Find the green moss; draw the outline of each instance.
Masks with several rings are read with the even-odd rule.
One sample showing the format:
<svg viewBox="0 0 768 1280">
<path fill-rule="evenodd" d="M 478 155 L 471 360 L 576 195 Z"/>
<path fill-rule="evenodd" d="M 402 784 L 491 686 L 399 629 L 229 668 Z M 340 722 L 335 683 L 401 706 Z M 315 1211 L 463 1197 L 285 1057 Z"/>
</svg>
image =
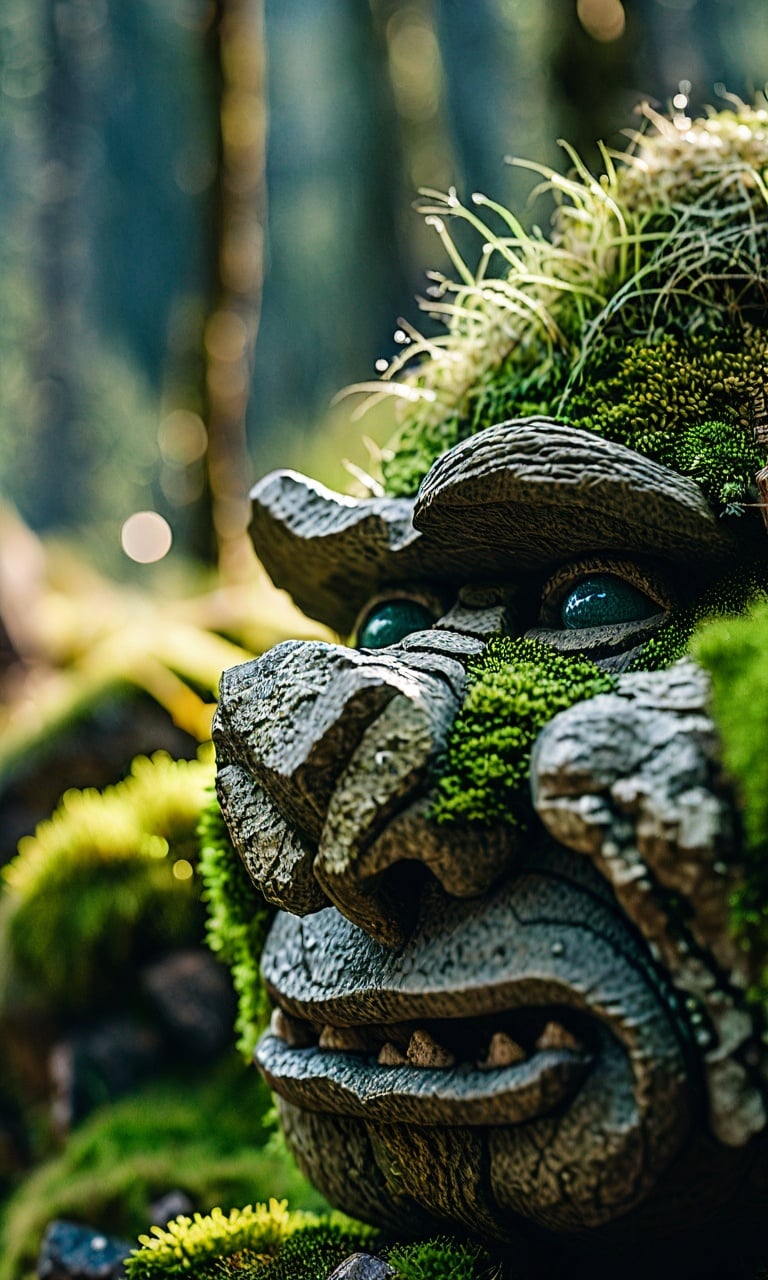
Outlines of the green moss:
<svg viewBox="0 0 768 1280">
<path fill-rule="evenodd" d="M 200 853 L 199 866 L 208 912 L 206 939 L 210 947 L 230 969 L 238 999 L 237 1031 L 239 1048 L 247 1060 L 251 1060 L 258 1036 L 269 1020 L 269 1003 L 259 969 L 261 952 L 274 911 L 251 882 L 231 841 L 215 795 L 210 798 L 201 815 L 199 827 Z"/>
<path fill-rule="evenodd" d="M 762 345 L 765 370 L 765 339 L 750 336 L 749 321 L 763 309 L 763 263 L 768 252 L 768 195 L 763 175 L 768 165 L 768 112 L 744 107 L 698 120 L 683 134 L 672 126 L 647 130 L 634 151 L 616 166 L 606 152 L 604 171 L 594 177 L 567 147 L 574 170 L 566 176 L 535 164 L 557 205 L 551 238 L 523 229 L 511 211 L 477 194 L 466 206 L 455 195 L 432 192 L 425 208 L 453 262 L 456 278 L 438 277 L 422 307 L 445 331 L 428 340 L 413 330 L 407 347 L 382 377 L 380 394 L 397 396 L 400 431 L 382 466 L 385 488 L 393 494 L 413 494 L 428 468 L 446 448 L 478 430 L 511 416 L 568 411 L 641 441 L 633 446 L 696 471 L 702 440 L 692 437 L 676 454 L 662 434 L 670 397 L 664 385 L 650 387 L 645 405 L 632 420 L 619 399 L 605 403 L 580 376 L 601 361 L 605 346 L 649 352 L 647 373 L 663 368 L 663 333 L 711 344 L 712 378 L 697 381 L 703 351 L 694 354 L 689 386 L 671 408 L 686 431 L 698 432 L 704 423 L 744 426 L 744 369 L 750 344 Z M 730 434 L 724 448 L 709 437 L 703 442 L 706 453 L 716 452 L 719 481 L 712 480 L 713 499 L 725 506 L 742 499 L 749 486 L 749 438 Z M 471 224 L 482 246 L 475 269 L 462 260 L 449 229 L 451 219 Z M 682 420 L 683 400 L 694 406 L 694 415 Z M 578 403 L 578 385 L 586 386 L 583 405 Z"/>
<path fill-rule="evenodd" d="M 322 1209 L 325 1204 L 298 1173 L 269 1119 L 271 1100 L 267 1087 L 252 1069 L 246 1070 L 234 1056 L 201 1077 L 170 1078 L 144 1087 L 139 1095 L 127 1097 L 93 1114 L 70 1138 L 63 1153 L 36 1169 L 8 1202 L 0 1229 L 0 1280 L 14 1280 L 32 1270 L 46 1226 L 53 1218 L 62 1217 L 131 1239 L 147 1228 L 150 1204 L 171 1189 L 180 1189 L 203 1213 L 220 1204 L 226 1210 L 257 1197 L 288 1195 L 299 1208 Z"/>
<path fill-rule="evenodd" d="M 738 790 L 743 821 L 743 852 L 745 879 L 731 904 L 734 930 L 753 954 L 763 958 L 760 980 L 752 995 L 768 1006 L 768 786 L 768 605 L 764 599 L 743 616 L 718 619 L 703 626 L 692 639 L 692 654 L 710 673 L 713 689 L 713 713 L 721 737 L 723 761 Z"/>
<path fill-rule="evenodd" d="M 666 623 L 656 635 L 644 645 L 628 669 L 652 671 L 667 667 L 687 654 L 694 631 L 708 619 L 730 619 L 744 613 L 751 604 L 768 596 L 768 567 L 756 565 L 729 574 L 706 589 L 695 603 L 687 608 L 672 611 Z"/>
<path fill-rule="evenodd" d="M 536 641 L 493 637 L 482 657 L 469 666 L 466 698 L 451 731 L 431 815 L 436 822 L 458 821 L 488 823 L 499 820 L 521 827 L 526 825 L 529 807 L 527 787 L 531 750 L 539 730 L 558 712 L 581 700 L 615 688 L 615 679 L 586 659 L 565 657 Z"/>
<path fill-rule="evenodd" d="M 195 874 L 189 875 L 195 855 L 195 828 L 213 770 L 209 759 L 176 762 L 162 753 L 135 761 L 128 779 L 103 791 L 67 791 L 52 817 L 39 825 L 34 834 L 21 840 L 18 853 L 4 871 L 5 892 L 0 912 L 0 947 L 5 955 L 4 977 L 7 994 L 21 986 L 26 997 L 59 1017 L 88 1011 L 113 1001 L 115 989 L 137 965 L 163 950 L 197 941 L 203 929 Z"/>
<path fill-rule="evenodd" d="M 411 1244 L 397 1246 L 386 1252 L 387 1260 L 394 1270 L 397 1280 L 481 1280 L 490 1279 L 492 1266 L 490 1255 L 478 1245 L 459 1241 L 446 1236 Z"/>
<path fill-rule="evenodd" d="M 128 1280 L 170 1280 L 174 1277 L 192 1275 L 198 1280 L 212 1280 L 216 1277 L 236 1276 L 243 1280 L 325 1280 L 333 1268 L 372 1239 L 371 1231 L 337 1215 L 321 1219 L 312 1214 L 287 1210 L 287 1202 L 271 1198 L 268 1204 L 251 1205 L 225 1213 L 216 1207 L 209 1215 L 181 1216 L 162 1229 L 154 1227 L 151 1234 L 140 1237 L 141 1246 L 126 1263 Z"/>
<path fill-rule="evenodd" d="M 562 361 L 546 360 L 536 369 L 523 372 L 513 358 L 509 357 L 497 367 L 487 370 L 484 375 L 468 392 L 463 416 L 452 412 L 439 421 L 422 423 L 417 419 L 405 424 L 398 438 L 396 450 L 385 452 L 382 459 L 382 472 L 386 491 L 393 496 L 414 496 L 426 473 L 441 454 L 485 426 L 510 419 L 550 413 L 564 389 L 567 369 Z"/>
<path fill-rule="evenodd" d="M 561 417 L 570 423 L 595 431 L 669 466 L 699 483 L 710 500 L 721 509 L 750 500 L 754 495 L 754 477 L 765 461 L 754 442 L 751 425 L 754 391 L 768 376 L 768 337 L 748 329 L 737 334 L 682 338 L 668 334 L 655 343 L 614 341 L 605 348 L 598 362 L 587 367 L 577 388 L 564 397 Z"/>
</svg>

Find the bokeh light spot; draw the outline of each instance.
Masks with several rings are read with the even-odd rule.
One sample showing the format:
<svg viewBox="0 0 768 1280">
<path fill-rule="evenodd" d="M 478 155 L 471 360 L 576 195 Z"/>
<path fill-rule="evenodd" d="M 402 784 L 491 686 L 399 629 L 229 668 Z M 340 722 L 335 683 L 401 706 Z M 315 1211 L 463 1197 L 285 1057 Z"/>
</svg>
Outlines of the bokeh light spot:
<svg viewBox="0 0 768 1280">
<path fill-rule="evenodd" d="M 623 35 L 626 27 L 626 14 L 621 0 L 577 0 L 577 15 L 584 29 L 594 40 L 605 43 L 616 40 Z"/>
<path fill-rule="evenodd" d="M 190 879 L 193 874 L 193 868 L 190 862 L 186 859 L 179 859 L 174 862 L 172 869 L 173 876 L 180 881 L 185 881 Z"/>
<path fill-rule="evenodd" d="M 159 561 L 169 552 L 173 541 L 170 525 L 159 513 L 152 511 L 141 511 L 133 514 L 124 523 L 121 530 L 121 546 L 126 555 L 137 563 L 147 564 Z"/>
<path fill-rule="evenodd" d="M 158 432 L 158 443 L 162 457 L 165 461 L 182 466 L 188 466 L 202 458 L 206 452 L 208 440 L 205 426 L 199 415 L 187 410 L 177 409 L 168 414 L 161 423 Z"/>
</svg>

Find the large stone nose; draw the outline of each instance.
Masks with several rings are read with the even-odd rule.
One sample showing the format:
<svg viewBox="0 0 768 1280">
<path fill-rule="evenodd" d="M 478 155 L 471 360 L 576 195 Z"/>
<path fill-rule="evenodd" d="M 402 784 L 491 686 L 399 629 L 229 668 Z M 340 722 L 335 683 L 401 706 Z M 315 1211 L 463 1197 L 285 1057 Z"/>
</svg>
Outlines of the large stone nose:
<svg viewBox="0 0 768 1280">
<path fill-rule="evenodd" d="M 269 900 L 295 914 L 305 914 L 333 902 L 350 918 L 386 944 L 402 941 L 415 903 L 405 864 L 427 866 L 452 894 L 481 893 L 499 874 L 507 853 L 507 841 L 491 834 L 480 849 L 428 823 L 426 797 L 434 780 L 435 766 L 463 697 L 465 659 L 482 646 L 472 638 L 432 631 L 411 636 L 399 647 L 374 653 L 317 643 L 286 642 L 257 660 L 224 673 L 214 731 L 218 762 L 217 792 L 233 838 L 255 883 Z"/>
</svg>

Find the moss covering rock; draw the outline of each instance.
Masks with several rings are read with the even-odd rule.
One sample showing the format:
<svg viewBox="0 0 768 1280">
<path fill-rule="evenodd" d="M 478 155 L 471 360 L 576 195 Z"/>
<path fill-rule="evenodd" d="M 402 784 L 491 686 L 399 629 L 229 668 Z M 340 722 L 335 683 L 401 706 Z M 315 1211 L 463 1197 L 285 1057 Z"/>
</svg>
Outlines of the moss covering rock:
<svg viewBox="0 0 768 1280">
<path fill-rule="evenodd" d="M 692 654 L 710 673 L 713 689 L 713 710 L 722 742 L 723 762 L 738 791 L 743 821 L 743 858 L 746 878 L 731 902 L 734 931 L 753 954 L 763 957 L 759 980 L 751 995 L 768 1007 L 768 778 L 768 602 L 765 597 L 743 616 L 722 618 L 704 624 L 692 639 Z"/>
<path fill-rule="evenodd" d="M 654 438 L 654 416 L 662 423 L 669 408 L 668 384 L 644 388 L 648 398 L 639 419 L 620 403 L 625 395 L 644 395 L 634 375 L 662 367 L 671 343 L 687 368 L 671 373 L 688 387 L 685 395 L 672 399 L 688 432 L 712 420 L 745 423 L 745 373 L 756 367 L 765 386 L 766 338 L 751 328 L 765 305 L 764 259 L 768 248 L 768 112 L 763 103 L 714 113 L 683 128 L 649 113 L 649 127 L 618 163 L 604 150 L 604 172 L 594 176 L 567 147 L 573 170 L 567 175 L 530 163 L 557 203 L 551 235 L 525 231 L 511 211 L 477 194 L 467 206 L 454 193 L 429 192 L 425 209 L 454 262 L 454 278 L 439 276 L 423 308 L 444 327 L 441 336 L 425 339 L 413 328 L 402 354 L 393 361 L 373 395 L 395 395 L 402 427 L 383 460 L 384 486 L 393 495 L 413 494 L 432 463 L 447 447 L 490 424 L 535 412 L 593 420 L 597 429 L 617 428 L 617 439 L 637 438 L 633 446 L 666 454 L 673 466 L 690 466 L 690 442 L 675 452 L 667 439 Z M 455 220 L 470 223 L 482 247 L 475 267 L 462 260 L 448 228 Z M 739 463 L 725 475 L 726 504 L 744 492 Z M 739 459 L 751 442 L 729 445 Z M 596 373 L 607 403 L 593 385 Z M 628 365 L 616 357 L 626 346 Z M 708 362 L 716 376 L 706 380 Z"/>
<path fill-rule="evenodd" d="M 256 1041 L 269 1019 L 269 1002 L 259 970 L 260 956 L 274 912 L 251 882 L 231 841 L 215 795 L 211 794 L 200 818 L 198 833 L 200 844 L 199 868 L 204 888 L 203 895 L 208 907 L 206 938 L 211 950 L 229 967 L 238 999 L 237 1044 L 247 1061 L 251 1060 Z"/>
<path fill-rule="evenodd" d="M 52 817 L 19 843 L 19 852 L 3 872 L 4 892 L 0 908 L 0 949 L 4 956 L 5 1004 L 21 998 L 54 1013 L 58 1020 L 113 1005 L 115 988 L 126 986 L 126 976 L 140 964 L 169 949 L 200 941 L 203 921 L 196 875 L 196 825 L 213 773 L 211 760 L 174 761 L 164 753 L 135 761 L 128 779 L 104 790 L 67 791 Z"/>
<path fill-rule="evenodd" d="M 258 1196 L 288 1195 L 296 1206 L 316 1210 L 325 1207 L 321 1197 L 301 1178 L 272 1125 L 270 1092 L 255 1072 L 246 1070 L 236 1059 L 226 1059 L 203 1077 L 168 1077 L 93 1114 L 71 1137 L 63 1151 L 38 1167 L 9 1199 L 0 1216 L 0 1280 L 17 1280 L 31 1269 L 47 1224 L 54 1218 L 64 1218 L 98 1227 L 106 1233 L 134 1239 L 149 1227 L 151 1204 L 171 1190 L 182 1191 L 203 1214 L 220 1205 L 227 1211 Z"/>
<path fill-rule="evenodd" d="M 514 827 L 525 827 L 531 809 L 527 786 L 531 752 L 537 734 L 556 713 L 584 699 L 615 688 L 615 679 L 588 660 L 563 656 L 538 641 L 493 636 L 481 658 L 469 664 L 466 698 L 451 730 L 431 815 L 436 822 L 462 821 L 489 824 L 500 820 Z"/>
</svg>

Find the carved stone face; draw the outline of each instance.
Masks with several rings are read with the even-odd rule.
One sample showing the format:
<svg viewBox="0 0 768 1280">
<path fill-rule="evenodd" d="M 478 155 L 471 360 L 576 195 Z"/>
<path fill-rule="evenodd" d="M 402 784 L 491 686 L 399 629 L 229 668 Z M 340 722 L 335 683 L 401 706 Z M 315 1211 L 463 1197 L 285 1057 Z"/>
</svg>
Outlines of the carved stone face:
<svg viewBox="0 0 768 1280">
<path fill-rule="evenodd" d="M 759 1035 L 745 1002 L 748 963 L 727 932 L 728 898 L 738 877 L 731 798 L 720 774 L 704 674 L 687 661 L 664 671 L 622 674 L 673 609 L 689 604 L 744 555 L 693 482 L 615 443 L 550 421 L 522 420 L 490 428 L 440 458 L 412 500 L 342 498 L 289 472 L 267 477 L 254 492 L 254 542 L 271 575 L 310 615 L 347 634 L 354 626 L 371 647 L 289 642 L 224 676 L 216 725 L 219 800 L 247 869 L 268 900 L 280 907 L 264 952 L 263 970 L 277 1012 L 256 1056 L 277 1096 L 288 1140 L 308 1175 L 334 1204 L 361 1218 L 405 1232 L 454 1223 L 508 1243 L 538 1229 L 605 1244 L 690 1231 L 738 1207 L 747 1220 L 760 1197 L 753 1184 L 766 1116 Z M 530 766 L 534 818 L 524 836 L 503 823 L 438 825 L 429 815 L 439 761 L 465 693 L 467 665 L 497 632 L 532 637 L 563 653 L 583 653 L 618 676 L 616 688 L 557 714 L 538 737 Z M 605 607 L 583 609 L 607 582 Z"/>
</svg>

